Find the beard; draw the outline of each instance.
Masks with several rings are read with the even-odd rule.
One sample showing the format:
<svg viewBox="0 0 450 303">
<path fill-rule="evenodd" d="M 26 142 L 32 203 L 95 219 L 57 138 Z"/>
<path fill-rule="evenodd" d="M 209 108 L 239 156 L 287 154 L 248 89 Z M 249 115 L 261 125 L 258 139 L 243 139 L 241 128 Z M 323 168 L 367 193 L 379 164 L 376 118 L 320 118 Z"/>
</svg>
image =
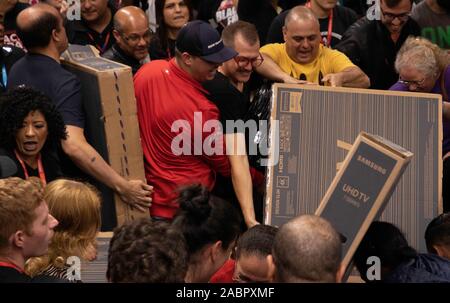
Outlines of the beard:
<svg viewBox="0 0 450 303">
<path fill-rule="evenodd" d="M 437 4 L 448 13 L 450 13 L 450 1 L 448 0 L 436 0 Z"/>
</svg>

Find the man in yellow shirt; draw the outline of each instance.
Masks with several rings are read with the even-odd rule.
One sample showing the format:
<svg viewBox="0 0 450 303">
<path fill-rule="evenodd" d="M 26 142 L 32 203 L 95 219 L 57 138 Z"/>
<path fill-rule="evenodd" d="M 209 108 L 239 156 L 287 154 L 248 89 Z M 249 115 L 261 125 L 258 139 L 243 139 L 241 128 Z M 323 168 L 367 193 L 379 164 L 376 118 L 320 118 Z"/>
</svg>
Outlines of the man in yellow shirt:
<svg viewBox="0 0 450 303">
<path fill-rule="evenodd" d="M 259 50 L 263 55 L 265 62 L 256 70 L 265 77 L 278 82 L 295 83 L 307 83 L 324 84 L 332 86 L 341 86 L 367 88 L 370 84 L 369 78 L 362 70 L 351 62 L 346 55 L 336 50 L 329 49 L 321 44 L 320 26 L 318 20 L 309 8 L 301 6 L 297 6 L 290 11 L 285 20 L 285 25 L 283 28 L 283 34 L 285 43 L 281 44 L 276 43 L 266 45 Z"/>
</svg>

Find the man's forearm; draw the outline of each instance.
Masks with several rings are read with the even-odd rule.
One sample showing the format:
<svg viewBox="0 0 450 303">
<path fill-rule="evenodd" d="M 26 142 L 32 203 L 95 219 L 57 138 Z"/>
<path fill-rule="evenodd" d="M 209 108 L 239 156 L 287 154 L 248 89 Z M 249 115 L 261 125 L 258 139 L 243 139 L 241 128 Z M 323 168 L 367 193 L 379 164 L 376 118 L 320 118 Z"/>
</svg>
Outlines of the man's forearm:
<svg viewBox="0 0 450 303">
<path fill-rule="evenodd" d="M 358 67 L 354 66 L 355 67 L 350 67 L 346 69 L 339 73 L 341 75 L 342 79 L 342 86 L 347 87 L 364 88 L 368 88 L 370 85 L 370 80 L 366 74 Z"/>
<path fill-rule="evenodd" d="M 246 224 L 250 227 L 256 222 L 253 202 L 252 183 L 247 156 L 237 155 L 234 156 L 229 156 L 230 161 L 231 165 L 231 175 L 233 186 L 243 214 Z"/>
<path fill-rule="evenodd" d="M 118 173 L 111 168 L 99 154 L 84 138 L 80 138 L 79 129 L 77 132 L 69 131 L 69 137 L 61 143 L 64 151 L 71 159 L 74 163 L 91 176 L 111 188 L 115 191 L 119 192 L 121 187 L 125 186 L 126 180 L 121 177 Z M 68 130 L 74 127 L 68 126 Z"/>
<path fill-rule="evenodd" d="M 263 63 L 258 67 L 256 69 L 257 72 L 263 76 L 273 81 L 278 82 L 285 82 L 286 77 L 290 76 L 288 75 L 275 63 L 271 57 L 263 53 L 262 55 L 264 59 Z"/>
</svg>

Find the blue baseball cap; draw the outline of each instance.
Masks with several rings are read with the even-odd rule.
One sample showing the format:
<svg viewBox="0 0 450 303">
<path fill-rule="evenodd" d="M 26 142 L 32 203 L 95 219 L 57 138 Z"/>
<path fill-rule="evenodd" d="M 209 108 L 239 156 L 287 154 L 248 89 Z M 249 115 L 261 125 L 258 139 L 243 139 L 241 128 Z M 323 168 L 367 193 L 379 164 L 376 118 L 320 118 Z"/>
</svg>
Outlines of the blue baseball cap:
<svg viewBox="0 0 450 303">
<path fill-rule="evenodd" d="M 178 33 L 176 41 L 176 48 L 181 52 L 186 52 L 191 55 L 200 57 L 206 61 L 214 63 L 222 63 L 235 57 L 238 53 L 231 48 L 224 46 L 223 42 L 217 30 L 213 28 L 210 24 L 200 20 L 196 20 L 187 23 Z"/>
</svg>

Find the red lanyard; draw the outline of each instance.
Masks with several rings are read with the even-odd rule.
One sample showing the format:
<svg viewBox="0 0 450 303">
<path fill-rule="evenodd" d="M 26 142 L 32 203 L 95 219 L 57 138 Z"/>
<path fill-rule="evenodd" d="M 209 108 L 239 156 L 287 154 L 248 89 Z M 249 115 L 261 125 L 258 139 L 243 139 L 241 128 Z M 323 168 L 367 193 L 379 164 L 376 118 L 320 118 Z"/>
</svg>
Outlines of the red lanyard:
<svg viewBox="0 0 450 303">
<path fill-rule="evenodd" d="M 4 262 L 0 261 L 0 267 L 6 267 L 15 269 L 21 273 L 24 273 L 24 270 L 19 267 L 15 264 L 11 262 Z"/>
<path fill-rule="evenodd" d="M 105 51 L 109 41 L 111 32 L 108 32 L 104 43 L 103 46 L 101 46 L 95 42 L 95 40 L 91 34 L 89 33 L 87 33 L 90 39 L 95 45 L 95 47 L 99 50 L 101 54 Z"/>
<path fill-rule="evenodd" d="M 328 28 L 327 41 L 327 45 L 325 46 L 330 47 L 331 45 L 332 34 L 333 22 L 333 10 L 332 8 L 329 12 L 328 21 Z M 307 2 L 305 6 L 309 8 L 311 8 L 311 2 Z"/>
<path fill-rule="evenodd" d="M 41 156 L 41 155 L 39 152 L 37 161 L 38 163 L 38 171 L 39 177 L 44 186 L 46 185 L 46 178 L 42 163 Z M 24 174 L 26 179 L 30 178 L 24 162 L 19 155 L 15 149 L 14 153 L 15 152 L 16 157 L 20 163 L 23 169 Z"/>
</svg>

